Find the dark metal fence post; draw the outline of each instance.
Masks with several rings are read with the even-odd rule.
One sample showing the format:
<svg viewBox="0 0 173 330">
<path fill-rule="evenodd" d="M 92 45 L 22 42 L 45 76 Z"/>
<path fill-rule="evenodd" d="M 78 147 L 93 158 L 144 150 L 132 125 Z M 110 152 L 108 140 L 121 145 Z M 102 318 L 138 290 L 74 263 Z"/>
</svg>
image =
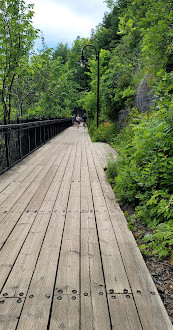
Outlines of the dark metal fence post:
<svg viewBox="0 0 173 330">
<path fill-rule="evenodd" d="M 40 124 L 39 128 L 40 138 L 40 145 L 42 145 L 42 133 L 41 135 L 42 131 L 41 133 L 42 126 Z"/>
<path fill-rule="evenodd" d="M 5 132 L 5 142 L 6 156 L 6 162 L 8 168 L 10 165 L 9 149 L 9 140 L 8 131 L 8 127 L 6 127 Z M 6 119 L 4 117 L 4 125 L 7 125 Z"/>
<path fill-rule="evenodd" d="M 31 142 L 30 133 L 30 129 L 29 126 L 27 130 L 28 144 L 28 150 L 30 154 L 31 151 Z"/>
<path fill-rule="evenodd" d="M 21 129 L 19 125 L 18 130 L 18 140 L 19 154 L 19 159 L 21 159 Z M 17 124 L 19 124 L 19 118 L 17 118 Z"/>
<path fill-rule="evenodd" d="M 35 148 L 37 148 L 37 135 L 36 132 L 37 134 L 36 130 L 36 126 L 34 126 L 34 140 Z"/>
</svg>

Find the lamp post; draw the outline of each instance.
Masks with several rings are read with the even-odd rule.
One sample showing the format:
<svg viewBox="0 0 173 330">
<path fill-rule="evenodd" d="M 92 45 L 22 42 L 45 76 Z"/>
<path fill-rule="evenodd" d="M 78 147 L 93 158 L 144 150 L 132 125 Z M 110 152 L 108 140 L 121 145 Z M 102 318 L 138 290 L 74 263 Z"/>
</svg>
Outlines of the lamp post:
<svg viewBox="0 0 173 330">
<path fill-rule="evenodd" d="M 79 65 L 80 63 L 81 67 L 85 67 L 85 65 L 89 62 L 87 61 L 89 60 L 85 59 L 84 54 L 84 50 L 86 47 L 90 47 L 94 48 L 97 62 L 97 129 L 99 125 L 99 51 L 96 50 L 95 46 L 91 45 L 93 44 L 88 44 L 86 45 L 82 48 L 82 52 L 81 59 L 79 61 Z"/>
</svg>

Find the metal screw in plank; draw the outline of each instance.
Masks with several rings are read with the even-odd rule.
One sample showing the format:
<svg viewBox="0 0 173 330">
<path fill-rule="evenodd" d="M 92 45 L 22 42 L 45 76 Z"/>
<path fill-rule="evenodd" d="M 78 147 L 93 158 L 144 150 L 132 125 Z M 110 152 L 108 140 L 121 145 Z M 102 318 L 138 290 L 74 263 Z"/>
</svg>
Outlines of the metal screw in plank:
<svg viewBox="0 0 173 330">
<path fill-rule="evenodd" d="M 111 288 L 109 291 L 110 294 L 113 294 L 114 292 L 113 288 L 112 290 Z"/>
<path fill-rule="evenodd" d="M 77 293 L 77 290 L 72 290 L 72 293 L 75 294 Z"/>
<path fill-rule="evenodd" d="M 63 297 L 59 296 L 58 295 L 57 300 L 62 300 L 62 298 Z"/>
<path fill-rule="evenodd" d="M 58 293 L 62 294 L 63 292 L 64 291 L 60 289 L 59 291 L 58 289 Z"/>
<path fill-rule="evenodd" d="M 129 292 L 127 291 L 129 290 L 125 289 L 123 291 L 125 294 Z"/>
<path fill-rule="evenodd" d="M 8 295 L 8 293 L 4 293 L 3 296 L 3 297 L 7 297 Z"/>
<path fill-rule="evenodd" d="M 50 298 L 50 294 L 46 294 L 45 296 L 46 298 Z"/>
</svg>

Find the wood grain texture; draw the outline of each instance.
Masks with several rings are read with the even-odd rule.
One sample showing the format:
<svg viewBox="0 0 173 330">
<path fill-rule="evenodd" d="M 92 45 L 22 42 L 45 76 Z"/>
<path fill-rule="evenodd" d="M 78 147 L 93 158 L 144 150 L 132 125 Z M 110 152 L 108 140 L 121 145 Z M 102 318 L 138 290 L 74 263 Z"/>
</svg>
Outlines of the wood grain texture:
<svg viewBox="0 0 173 330">
<path fill-rule="evenodd" d="M 0 177 L 0 329 L 21 330 L 39 329 L 44 330 L 50 329 L 97 330 L 127 329 L 141 330 L 169 330 L 173 329 L 172 325 L 131 232 L 128 230 L 126 220 L 115 198 L 113 191 L 108 183 L 103 169 L 106 165 L 108 156 L 111 152 L 115 158 L 116 154 L 106 143 L 92 143 L 86 129 L 71 127 L 64 131 L 27 157 Z"/>
</svg>

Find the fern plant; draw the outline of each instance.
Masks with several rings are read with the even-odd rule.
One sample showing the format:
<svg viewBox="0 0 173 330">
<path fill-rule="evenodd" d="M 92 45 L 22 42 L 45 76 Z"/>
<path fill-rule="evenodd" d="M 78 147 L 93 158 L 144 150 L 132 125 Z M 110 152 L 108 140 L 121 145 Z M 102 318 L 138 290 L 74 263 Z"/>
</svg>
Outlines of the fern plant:
<svg viewBox="0 0 173 330">
<path fill-rule="evenodd" d="M 160 260 L 162 257 L 166 257 L 170 255 L 172 259 L 173 257 L 173 219 L 170 220 L 164 223 L 159 224 L 154 230 L 153 233 L 146 236 L 143 239 L 144 243 L 145 242 L 149 244 L 144 244 L 140 246 L 140 250 L 145 254 L 157 254 Z"/>
</svg>

